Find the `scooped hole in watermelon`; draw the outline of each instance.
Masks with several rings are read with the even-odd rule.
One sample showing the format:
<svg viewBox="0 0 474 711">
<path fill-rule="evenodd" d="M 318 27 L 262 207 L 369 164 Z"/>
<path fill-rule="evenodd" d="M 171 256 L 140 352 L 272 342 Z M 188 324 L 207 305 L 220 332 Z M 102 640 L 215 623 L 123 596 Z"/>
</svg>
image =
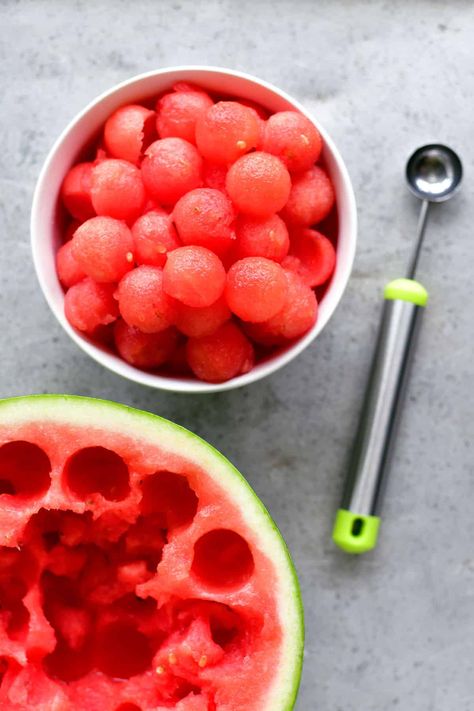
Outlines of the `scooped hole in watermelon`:
<svg viewBox="0 0 474 711">
<path fill-rule="evenodd" d="M 46 656 L 43 661 L 43 666 L 49 677 L 66 682 L 71 682 L 80 679 L 92 670 L 91 655 L 91 651 L 89 647 L 85 647 L 78 650 L 71 649 L 63 640 L 59 639 L 53 652 Z"/>
<path fill-rule="evenodd" d="M 225 649 L 229 648 L 232 644 L 237 642 L 244 633 L 245 628 L 245 624 L 238 614 L 229 607 L 225 605 L 220 606 L 218 603 L 210 603 L 214 606 L 209 618 L 210 622 L 211 635 L 215 643 Z"/>
<path fill-rule="evenodd" d="M 97 668 L 104 673 L 113 678 L 126 679 L 144 672 L 150 667 L 153 655 L 153 649 L 147 636 L 141 632 L 131 623 L 124 621 L 117 621 L 106 626 L 97 636 L 95 654 Z"/>
<path fill-rule="evenodd" d="M 67 682 L 71 682 L 81 678 L 93 668 L 92 654 L 91 619 L 90 610 L 82 605 L 77 574 L 65 569 L 69 574 L 57 575 L 48 570 L 44 570 L 40 578 L 40 588 L 44 615 L 54 631 L 56 639 L 56 644 L 54 648 L 49 654 L 43 655 L 43 668 L 49 677 Z M 46 567 L 50 565 L 48 560 Z"/>
<path fill-rule="evenodd" d="M 190 524 L 196 514 L 198 505 L 198 498 L 189 483 L 186 477 L 169 471 L 162 471 L 147 477 L 141 486 L 143 494 L 141 504 L 141 510 L 143 514 L 152 514 L 161 515 L 163 519 L 163 527 L 168 528 Z"/>
<path fill-rule="evenodd" d="M 72 455 L 66 463 L 64 470 L 65 480 L 70 490 L 81 499 L 85 500 L 92 494 L 96 493 L 100 494 L 109 501 L 120 501 L 126 498 L 130 492 L 128 467 L 120 456 L 114 452 L 103 447 L 89 447 L 79 450 Z"/>
<path fill-rule="evenodd" d="M 134 703 L 130 703 L 126 702 L 117 707 L 118 708 L 114 711 L 142 711 L 140 707 Z"/>
<path fill-rule="evenodd" d="M 177 604 L 175 614 L 180 624 L 190 625 L 193 620 L 198 619 L 208 620 L 212 641 L 221 647 L 225 650 L 229 649 L 232 645 L 238 643 L 241 638 L 245 635 L 246 624 L 240 614 L 227 605 L 215 601 L 194 599 L 188 599 Z M 257 629 L 261 626 L 262 620 L 256 618 L 253 624 Z"/>
<path fill-rule="evenodd" d="M 25 528 L 24 535 L 27 544 L 32 544 L 41 543 L 42 547 L 48 552 L 60 543 L 67 546 L 73 546 L 84 541 L 86 531 L 92 526 L 92 515 L 90 511 L 83 514 L 78 514 L 71 511 L 65 511 L 51 510 L 42 508 L 30 518 Z"/>
<path fill-rule="evenodd" d="M 0 612 L 5 613 L 5 628 L 9 639 L 20 640 L 27 634 L 30 615 L 22 600 L 34 583 L 36 567 L 33 557 L 26 551 L 2 547 L 0 551 Z"/>
<path fill-rule="evenodd" d="M 161 559 L 163 547 L 167 540 L 167 533 L 162 524 L 162 516 L 148 515 L 150 516 L 139 516 L 136 522 L 129 528 L 124 537 L 124 554 L 127 561 L 132 561 L 141 560 L 145 562 L 146 569 L 154 574 Z"/>
<path fill-rule="evenodd" d="M 6 630 L 10 639 L 19 641 L 25 638 L 28 632 L 28 628 L 30 619 L 30 614 L 23 602 L 19 601 L 10 609 L 10 618 Z"/>
<path fill-rule="evenodd" d="M 15 617 L 16 628 L 26 624 L 22 600 L 33 585 L 38 582 L 43 613 L 54 633 L 56 644 L 54 648 L 37 649 L 29 660 L 41 664 L 49 678 L 69 683 L 80 679 L 95 669 L 112 678 L 125 680 L 150 670 L 153 656 L 167 634 L 159 623 L 156 599 L 136 596 L 136 586 L 147 581 L 155 574 L 167 534 L 156 514 L 139 515 L 134 523 L 121 520 L 110 511 L 94 520 L 90 512 L 81 515 L 68 511 L 52 511 L 42 509 L 28 521 L 23 537 L 27 546 L 20 551 L 10 548 L 0 549 L 0 607 Z M 39 552 L 43 564 L 41 575 L 29 550 Z"/>
<path fill-rule="evenodd" d="M 192 573 L 203 583 L 211 587 L 239 587 L 245 584 L 250 578 L 254 570 L 254 560 L 248 544 L 242 536 L 229 529 L 216 529 L 208 532 L 198 539 L 194 547 L 194 557 L 192 565 Z"/>
<path fill-rule="evenodd" d="M 50 485 L 51 462 L 45 452 L 39 446 L 23 440 L 9 442 L 0 447 L 0 494 L 6 494 L 22 500 L 39 497 L 46 493 Z"/>
</svg>

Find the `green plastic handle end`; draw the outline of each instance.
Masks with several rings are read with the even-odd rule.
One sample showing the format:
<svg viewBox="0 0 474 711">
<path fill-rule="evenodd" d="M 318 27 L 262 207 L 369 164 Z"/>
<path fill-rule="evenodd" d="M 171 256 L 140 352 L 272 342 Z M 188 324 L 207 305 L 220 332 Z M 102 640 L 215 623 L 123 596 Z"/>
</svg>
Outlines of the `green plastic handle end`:
<svg viewBox="0 0 474 711">
<path fill-rule="evenodd" d="M 401 300 L 410 302 L 418 306 L 426 306 L 428 299 L 428 292 L 420 283 L 412 279 L 400 278 L 390 282 L 385 286 L 384 293 L 384 298 L 387 300 Z"/>
<path fill-rule="evenodd" d="M 333 540 L 343 551 L 353 554 L 360 554 L 371 550 L 376 547 L 381 519 L 377 516 L 365 515 L 358 514 L 344 509 L 339 509 L 336 515 L 335 523 L 333 531 Z"/>
</svg>

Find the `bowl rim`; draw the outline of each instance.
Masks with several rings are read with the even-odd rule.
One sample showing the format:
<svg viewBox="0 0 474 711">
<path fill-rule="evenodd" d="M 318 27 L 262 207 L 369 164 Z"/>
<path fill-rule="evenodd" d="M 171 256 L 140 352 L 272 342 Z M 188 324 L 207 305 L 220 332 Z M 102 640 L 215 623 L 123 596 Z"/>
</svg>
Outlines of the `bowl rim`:
<svg viewBox="0 0 474 711">
<path fill-rule="evenodd" d="M 88 355 L 105 368 L 131 381 L 157 389 L 182 393 L 208 393 L 226 391 L 256 382 L 272 374 L 296 358 L 319 334 L 331 318 L 340 302 L 352 272 L 357 240 L 357 214 L 355 196 L 350 177 L 341 154 L 327 131 L 313 115 L 297 100 L 284 90 L 267 81 L 248 73 L 220 66 L 191 64 L 164 67 L 135 75 L 109 88 L 91 100 L 82 110 L 75 114 L 54 142 L 48 153 L 37 178 L 32 201 L 30 224 L 31 244 L 36 274 L 43 294 L 53 314 L 74 342 Z M 325 307 L 319 309 L 318 319 L 312 328 L 288 348 L 258 365 L 248 372 L 221 383 L 212 383 L 173 376 L 164 376 L 136 368 L 119 357 L 105 351 L 72 328 L 52 296 L 40 259 L 42 244 L 38 217 L 42 196 L 51 165 L 63 142 L 88 113 L 112 95 L 117 94 L 134 84 L 161 76 L 177 73 L 206 73 L 238 78 L 264 88 L 293 106 L 310 120 L 318 129 L 323 139 L 323 144 L 337 167 L 345 193 L 347 233 L 345 261 L 339 271 L 337 280 L 332 279 L 321 303 Z"/>
</svg>

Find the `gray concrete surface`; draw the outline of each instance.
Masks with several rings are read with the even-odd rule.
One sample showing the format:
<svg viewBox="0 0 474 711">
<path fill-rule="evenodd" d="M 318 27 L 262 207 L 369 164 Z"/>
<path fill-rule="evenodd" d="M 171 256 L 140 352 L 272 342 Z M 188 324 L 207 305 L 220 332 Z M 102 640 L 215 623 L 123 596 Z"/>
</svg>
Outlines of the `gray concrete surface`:
<svg viewBox="0 0 474 711">
<path fill-rule="evenodd" d="M 298 711 L 471 711 L 474 707 L 474 631 L 473 310 L 474 204 L 472 200 L 474 59 L 474 6 L 469 2 L 387 2 L 291 0 L 173 0 L 17 1 L 0 3 L 1 146 L 0 255 L 0 392 L 4 396 L 38 392 L 66 392 L 106 397 L 156 412 L 189 427 L 212 442 L 236 463 L 266 502 L 287 539 L 300 574 L 307 614 L 307 648 Z M 137 387 L 101 369 L 70 342 L 53 318 L 40 294 L 30 258 L 28 217 L 34 184 L 46 152 L 62 127 L 91 98 L 114 83 L 147 69 L 181 63 L 219 64 L 246 70 L 282 86 L 314 111 L 339 144 L 354 181 L 360 218 L 359 246 L 352 280 L 336 315 L 315 344 L 284 371 L 250 388 L 209 397 L 175 396 Z M 338 552 L 329 541 L 332 519 L 340 495 L 347 454 L 356 423 L 378 319 L 381 285 L 404 272 L 415 228 L 418 207 L 404 189 L 402 175 L 405 159 L 415 146 L 433 140 L 445 141 L 461 153 L 466 170 L 464 192 L 449 204 L 434 209 L 419 274 L 431 292 L 390 481 L 379 549 L 358 560 Z"/>
</svg>

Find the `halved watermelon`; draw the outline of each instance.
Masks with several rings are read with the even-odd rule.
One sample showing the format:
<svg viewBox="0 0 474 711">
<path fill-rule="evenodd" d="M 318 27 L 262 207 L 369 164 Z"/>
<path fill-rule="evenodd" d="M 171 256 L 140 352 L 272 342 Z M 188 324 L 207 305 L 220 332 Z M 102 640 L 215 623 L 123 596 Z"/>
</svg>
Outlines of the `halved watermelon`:
<svg viewBox="0 0 474 711">
<path fill-rule="evenodd" d="M 263 505 L 237 470 L 219 453 L 195 435 L 158 417 L 109 402 L 66 396 L 36 396 L 0 401 L 0 708 L 4 711 L 82 711 L 288 711 L 293 708 L 301 671 L 303 638 L 302 606 L 296 576 L 285 544 Z"/>
</svg>

